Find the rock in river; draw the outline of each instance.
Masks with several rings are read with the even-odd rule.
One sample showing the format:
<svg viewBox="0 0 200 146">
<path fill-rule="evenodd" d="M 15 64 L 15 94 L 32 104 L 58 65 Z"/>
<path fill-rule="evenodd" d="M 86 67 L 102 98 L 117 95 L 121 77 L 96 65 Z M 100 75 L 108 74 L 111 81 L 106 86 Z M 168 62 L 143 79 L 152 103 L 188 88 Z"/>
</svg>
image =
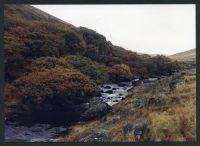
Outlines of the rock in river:
<svg viewBox="0 0 200 146">
<path fill-rule="evenodd" d="M 105 86 L 102 86 L 106 89 L 110 89 L 112 88 L 108 85 L 104 87 Z"/>
<path fill-rule="evenodd" d="M 113 90 L 108 90 L 104 93 L 107 93 L 112 94 L 113 92 Z"/>
</svg>

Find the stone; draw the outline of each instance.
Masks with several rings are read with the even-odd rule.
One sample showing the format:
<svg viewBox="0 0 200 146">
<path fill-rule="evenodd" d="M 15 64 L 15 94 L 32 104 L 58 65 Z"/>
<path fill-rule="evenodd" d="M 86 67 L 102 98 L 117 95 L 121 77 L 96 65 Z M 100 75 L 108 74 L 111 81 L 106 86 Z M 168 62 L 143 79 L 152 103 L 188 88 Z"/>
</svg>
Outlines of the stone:
<svg viewBox="0 0 200 146">
<path fill-rule="evenodd" d="M 103 88 L 107 89 L 111 89 L 112 88 L 108 85 Z"/>
<path fill-rule="evenodd" d="M 138 79 L 137 81 L 136 79 L 132 81 L 132 85 L 135 86 L 140 85 L 138 84 L 142 82 Z"/>
<path fill-rule="evenodd" d="M 176 80 L 172 80 L 169 84 L 169 86 L 171 91 L 175 90 L 176 86 L 180 84 L 184 84 L 186 82 L 184 80 L 178 79 L 174 79 Z"/>
<path fill-rule="evenodd" d="M 140 141 L 142 138 L 144 134 L 144 131 L 146 127 L 147 121 L 146 119 L 139 119 L 133 122 L 134 123 L 129 123 L 124 126 L 123 127 L 123 132 L 125 137 L 128 133 L 132 133 L 135 137 L 136 141 Z"/>
<path fill-rule="evenodd" d="M 150 98 L 148 102 L 148 105 L 153 105 L 157 106 L 161 105 L 161 101 L 158 97 L 158 99 L 154 98 Z"/>
<path fill-rule="evenodd" d="M 123 133 L 125 137 L 127 134 L 133 130 L 133 127 L 131 123 L 129 123 L 124 126 L 123 127 Z"/>
<path fill-rule="evenodd" d="M 110 136 L 109 138 L 107 130 L 103 129 L 98 129 L 93 133 L 91 134 L 86 137 L 83 138 L 78 141 L 81 142 L 106 142 L 110 141 Z"/>
<path fill-rule="evenodd" d="M 140 141 L 142 139 L 143 135 L 143 129 L 140 127 L 135 127 L 134 132 L 134 134 L 136 141 Z"/>
<path fill-rule="evenodd" d="M 104 92 L 107 93 L 112 94 L 113 92 L 113 90 L 108 90 Z"/>
<path fill-rule="evenodd" d="M 92 101 L 89 106 L 86 110 L 82 111 L 82 112 L 81 116 L 80 114 L 81 120 L 85 121 L 86 119 L 86 121 L 89 120 L 96 118 L 102 117 L 103 116 L 111 111 L 111 107 L 106 103 L 102 101 Z"/>
<path fill-rule="evenodd" d="M 121 115 L 117 116 L 111 119 L 106 122 L 105 121 L 105 125 L 110 125 L 114 124 L 118 121 L 119 121 L 121 117 L 119 116 Z"/>
</svg>

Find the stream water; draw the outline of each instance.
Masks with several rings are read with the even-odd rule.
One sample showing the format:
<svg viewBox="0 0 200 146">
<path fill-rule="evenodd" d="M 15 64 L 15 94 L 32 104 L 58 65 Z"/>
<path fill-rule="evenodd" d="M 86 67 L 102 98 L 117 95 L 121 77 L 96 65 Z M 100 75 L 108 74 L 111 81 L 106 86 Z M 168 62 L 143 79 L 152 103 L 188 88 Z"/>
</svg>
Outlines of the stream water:
<svg viewBox="0 0 200 146">
<path fill-rule="evenodd" d="M 128 94 L 128 90 L 132 88 L 133 87 L 132 82 L 123 82 L 119 84 L 104 84 L 98 87 L 101 89 L 101 94 L 100 98 L 105 102 L 111 106 L 112 106 L 118 103 L 125 98 Z"/>
<path fill-rule="evenodd" d="M 57 136 L 61 135 L 66 134 L 71 131 L 66 127 L 62 126 L 58 126 L 56 127 L 49 124 L 41 124 L 37 123 L 29 126 L 17 123 L 11 122 L 6 122 L 5 125 L 5 141 L 8 142 L 44 142 L 53 141 L 53 139 Z M 101 96 L 98 98 L 102 98 L 104 102 L 108 103 L 111 107 L 112 106 L 118 103 L 125 98 L 128 94 L 128 90 L 132 88 L 133 86 L 132 81 L 130 82 L 123 82 L 119 84 L 104 84 L 99 86 L 99 87 L 101 91 Z M 134 80 L 138 82 L 138 79 Z"/>
</svg>

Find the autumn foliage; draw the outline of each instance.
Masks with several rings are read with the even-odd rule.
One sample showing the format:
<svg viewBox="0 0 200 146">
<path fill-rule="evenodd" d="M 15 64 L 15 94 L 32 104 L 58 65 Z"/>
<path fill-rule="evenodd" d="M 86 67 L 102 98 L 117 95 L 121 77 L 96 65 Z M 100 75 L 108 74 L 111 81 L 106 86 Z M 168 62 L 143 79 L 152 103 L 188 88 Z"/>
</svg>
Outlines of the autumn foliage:
<svg viewBox="0 0 200 146">
<path fill-rule="evenodd" d="M 110 73 L 110 77 L 114 80 L 121 81 L 127 81 L 131 80 L 133 76 L 130 70 L 129 66 L 128 66 L 125 64 L 115 64 L 117 65 L 113 65 L 112 68 L 112 69 Z"/>
<path fill-rule="evenodd" d="M 8 83 L 7 82 L 4 86 L 4 97 L 6 100 L 17 99 L 15 98 L 20 98 L 21 94 L 21 92 L 14 86 Z"/>
<path fill-rule="evenodd" d="M 28 75 L 19 78 L 12 83 L 22 93 L 21 97 L 21 101 L 19 107 L 25 111 L 23 112 L 30 112 L 43 109 L 43 111 L 45 107 L 52 108 L 53 105 L 60 106 L 62 107 L 80 103 L 87 102 L 93 95 L 94 97 L 97 92 L 97 90 L 95 85 L 89 78 L 78 71 L 77 70 L 57 69 L 51 69 L 53 70 L 48 70 L 40 72 L 34 72 Z"/>
</svg>

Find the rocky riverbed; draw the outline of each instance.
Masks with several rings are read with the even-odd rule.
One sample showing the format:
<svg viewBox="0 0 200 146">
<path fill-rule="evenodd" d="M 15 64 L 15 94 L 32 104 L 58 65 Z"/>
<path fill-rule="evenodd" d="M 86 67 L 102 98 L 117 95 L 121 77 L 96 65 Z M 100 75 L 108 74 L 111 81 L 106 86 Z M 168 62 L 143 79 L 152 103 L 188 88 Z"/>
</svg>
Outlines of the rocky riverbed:
<svg viewBox="0 0 200 146">
<path fill-rule="evenodd" d="M 55 127 L 49 124 L 35 124 L 31 126 L 25 125 L 19 125 L 18 123 L 10 122 L 6 122 L 5 129 L 5 141 L 8 142 L 44 142 L 53 141 L 53 138 L 65 134 L 66 134 L 71 130 L 68 128 L 63 126 Z"/>
</svg>

